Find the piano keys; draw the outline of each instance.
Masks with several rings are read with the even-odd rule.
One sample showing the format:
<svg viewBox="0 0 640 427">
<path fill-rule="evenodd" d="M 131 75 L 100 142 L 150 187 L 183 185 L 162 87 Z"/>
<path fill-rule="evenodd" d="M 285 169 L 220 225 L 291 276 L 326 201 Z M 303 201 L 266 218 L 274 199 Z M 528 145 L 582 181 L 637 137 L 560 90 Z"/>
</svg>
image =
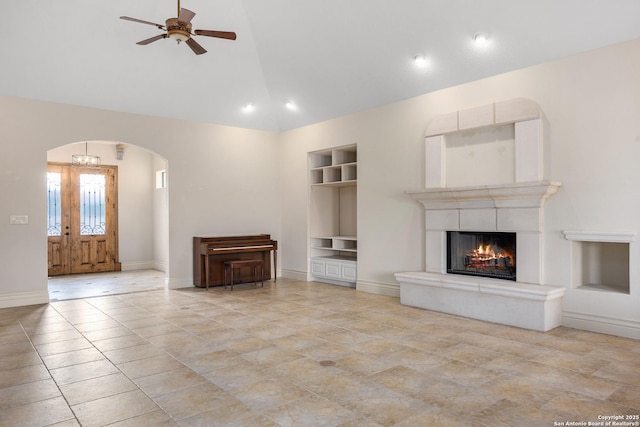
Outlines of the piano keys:
<svg viewBox="0 0 640 427">
<path fill-rule="evenodd" d="M 271 278 L 271 252 L 273 252 L 273 277 L 275 282 L 277 267 L 277 241 L 271 239 L 270 234 L 261 234 L 257 235 L 206 237 L 193 237 L 193 282 L 195 287 L 207 287 L 207 279 L 210 286 L 224 285 L 224 262 L 232 260 L 248 260 L 259 259 L 264 262 L 264 276 L 267 280 Z M 241 270 L 234 276 L 236 283 L 253 282 L 253 271 L 245 271 Z"/>
</svg>

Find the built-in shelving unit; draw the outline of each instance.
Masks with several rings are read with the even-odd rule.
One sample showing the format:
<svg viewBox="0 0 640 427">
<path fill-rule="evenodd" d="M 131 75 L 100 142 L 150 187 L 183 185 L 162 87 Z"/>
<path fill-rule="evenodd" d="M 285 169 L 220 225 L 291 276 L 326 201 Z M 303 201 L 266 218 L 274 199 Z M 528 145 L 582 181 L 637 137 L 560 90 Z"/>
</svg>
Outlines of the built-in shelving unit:
<svg viewBox="0 0 640 427">
<path fill-rule="evenodd" d="M 354 287 L 356 282 L 357 272 L 357 145 L 349 145 L 309 153 L 310 211 L 309 220 L 310 242 L 309 278 L 313 280 Z"/>
</svg>

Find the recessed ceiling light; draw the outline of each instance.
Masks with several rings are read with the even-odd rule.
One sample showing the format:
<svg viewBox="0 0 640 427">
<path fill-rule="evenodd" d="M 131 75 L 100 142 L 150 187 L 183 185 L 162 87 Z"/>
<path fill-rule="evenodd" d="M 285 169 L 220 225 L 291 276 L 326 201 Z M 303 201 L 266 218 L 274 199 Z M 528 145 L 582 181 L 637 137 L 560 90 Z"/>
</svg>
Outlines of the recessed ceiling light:
<svg viewBox="0 0 640 427">
<path fill-rule="evenodd" d="M 414 63 L 417 65 L 415 66 L 423 67 L 427 65 L 427 59 L 424 55 L 420 54 L 418 54 L 414 56 Z"/>
<path fill-rule="evenodd" d="M 475 34 L 474 39 L 475 43 L 478 45 L 484 45 L 488 43 L 488 35 L 485 33 L 481 33 L 483 32 Z"/>
<path fill-rule="evenodd" d="M 248 103 L 243 106 L 243 110 L 246 112 L 251 112 L 255 110 L 255 104 L 251 103 Z"/>
<path fill-rule="evenodd" d="M 285 101 L 284 99 L 284 104 L 287 109 L 291 110 L 295 110 L 296 108 L 296 106 L 294 102 L 288 99 L 286 99 Z"/>
</svg>

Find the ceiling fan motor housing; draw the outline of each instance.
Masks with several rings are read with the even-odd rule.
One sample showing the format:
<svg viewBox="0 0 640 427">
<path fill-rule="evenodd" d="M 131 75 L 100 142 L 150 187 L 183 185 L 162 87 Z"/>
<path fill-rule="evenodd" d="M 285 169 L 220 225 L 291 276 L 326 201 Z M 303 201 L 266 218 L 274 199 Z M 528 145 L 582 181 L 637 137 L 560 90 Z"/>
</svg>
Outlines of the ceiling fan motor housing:
<svg viewBox="0 0 640 427">
<path fill-rule="evenodd" d="M 168 35 L 171 39 L 175 40 L 179 43 L 188 40 L 191 36 L 192 24 L 178 21 L 178 18 L 170 18 L 165 21 Z"/>
</svg>

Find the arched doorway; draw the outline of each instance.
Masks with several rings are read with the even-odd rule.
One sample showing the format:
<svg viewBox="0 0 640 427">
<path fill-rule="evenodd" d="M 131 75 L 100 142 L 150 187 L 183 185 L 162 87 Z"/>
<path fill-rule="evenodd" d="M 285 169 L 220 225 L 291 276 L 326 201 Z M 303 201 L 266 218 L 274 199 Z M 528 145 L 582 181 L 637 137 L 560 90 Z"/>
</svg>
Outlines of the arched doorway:
<svg viewBox="0 0 640 427">
<path fill-rule="evenodd" d="M 168 274 L 168 202 L 167 173 L 168 163 L 166 159 L 142 147 L 110 141 L 84 141 L 65 145 L 47 151 L 47 162 L 61 164 L 70 163 L 72 155 L 86 152 L 100 157 L 102 165 L 109 165 L 117 168 L 117 256 L 116 271 L 105 273 L 77 274 L 49 277 L 49 295 L 51 300 L 68 299 L 160 288 L 164 288 Z"/>
</svg>

